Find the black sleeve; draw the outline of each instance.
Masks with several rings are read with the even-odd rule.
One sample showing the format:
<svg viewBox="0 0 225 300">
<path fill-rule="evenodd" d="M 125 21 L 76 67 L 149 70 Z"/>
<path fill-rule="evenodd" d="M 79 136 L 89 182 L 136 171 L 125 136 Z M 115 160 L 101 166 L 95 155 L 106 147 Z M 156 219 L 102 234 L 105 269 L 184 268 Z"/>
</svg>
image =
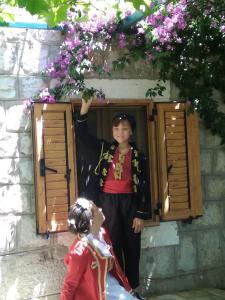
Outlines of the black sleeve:
<svg viewBox="0 0 225 300">
<path fill-rule="evenodd" d="M 81 115 L 78 113 L 74 113 L 73 118 L 75 126 L 75 130 L 76 138 L 80 140 L 83 144 L 91 150 L 95 152 L 95 153 L 99 153 L 101 151 L 102 143 L 103 141 L 94 136 L 89 133 L 88 126 L 88 114 Z"/>
<path fill-rule="evenodd" d="M 140 168 L 141 172 L 139 176 L 140 183 L 139 190 L 137 197 L 138 198 L 137 209 L 135 216 L 136 217 L 142 219 L 146 219 L 144 220 L 151 218 L 151 203 L 150 184 L 150 180 L 148 172 L 148 162 L 145 155 L 141 154 L 140 157 Z"/>
</svg>

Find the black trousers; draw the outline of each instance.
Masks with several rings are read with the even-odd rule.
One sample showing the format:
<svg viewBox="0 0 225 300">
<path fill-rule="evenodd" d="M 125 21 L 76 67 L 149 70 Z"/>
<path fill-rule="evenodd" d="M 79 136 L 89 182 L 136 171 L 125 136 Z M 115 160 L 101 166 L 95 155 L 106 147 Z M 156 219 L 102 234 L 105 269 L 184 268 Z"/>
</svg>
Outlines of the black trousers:
<svg viewBox="0 0 225 300">
<path fill-rule="evenodd" d="M 139 284 L 139 264 L 140 257 L 141 239 L 140 241 L 141 233 L 135 234 L 132 225 L 136 209 L 135 199 L 133 194 L 118 194 L 100 193 L 100 205 L 106 218 L 103 225 L 108 232 L 112 242 L 114 252 L 119 262 L 127 277 L 132 288 L 136 288 Z"/>
</svg>

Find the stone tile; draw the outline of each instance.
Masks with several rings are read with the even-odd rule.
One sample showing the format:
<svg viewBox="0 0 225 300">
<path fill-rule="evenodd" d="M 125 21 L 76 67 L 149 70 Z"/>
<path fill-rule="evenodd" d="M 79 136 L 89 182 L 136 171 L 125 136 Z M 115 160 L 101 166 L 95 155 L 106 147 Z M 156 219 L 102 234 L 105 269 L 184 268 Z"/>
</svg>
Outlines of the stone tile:
<svg viewBox="0 0 225 300">
<path fill-rule="evenodd" d="M 37 235 L 36 232 L 36 223 L 35 216 L 29 215 L 23 215 L 21 218 L 20 222 L 18 225 L 18 237 L 19 235 L 18 244 L 18 250 L 20 251 L 24 250 L 25 251 L 38 248 L 45 246 L 45 247 L 50 245 L 51 244 L 51 240 L 46 238 L 44 235 Z"/>
<path fill-rule="evenodd" d="M 218 226 L 223 225 L 224 220 L 223 203 L 222 201 L 207 201 L 204 203 L 204 207 L 203 216 L 193 221 L 193 225 L 196 227 L 203 226 Z"/>
<path fill-rule="evenodd" d="M 216 289 L 212 289 L 213 288 L 209 289 L 206 289 L 209 295 L 210 294 L 214 295 L 221 298 L 218 299 L 225 299 L 225 290 Z"/>
<path fill-rule="evenodd" d="M 204 295 L 204 297 L 208 296 L 208 292 L 206 290 L 202 289 L 200 290 L 191 290 L 187 291 L 179 292 L 176 294 L 178 295 L 185 299 L 189 299 L 191 300 L 199 297 L 203 297 Z"/>
<path fill-rule="evenodd" d="M 33 299 L 46 296 L 47 295 L 54 295 L 60 292 L 66 269 L 62 260 L 53 259 L 50 250 L 42 250 L 34 252 L 26 252 L 19 255 L 12 255 L 4 257 L 1 261 L 1 299 Z"/>
<path fill-rule="evenodd" d="M 195 232 L 191 232 L 189 233 L 187 232 L 181 236 L 180 239 L 180 246 L 176 248 L 177 267 L 180 273 L 181 272 L 188 272 L 196 269 L 197 265 L 197 259 L 196 254 L 197 256 L 196 243 L 196 236 Z"/>
<path fill-rule="evenodd" d="M 208 130 L 206 130 L 205 133 L 205 146 L 208 148 L 221 147 L 221 138 L 217 135 L 212 135 L 210 131 Z"/>
<path fill-rule="evenodd" d="M 0 131 L 0 157 L 18 157 L 19 154 L 18 149 L 18 145 L 19 137 L 18 133 L 3 132 L 1 133 Z"/>
<path fill-rule="evenodd" d="M 212 171 L 213 153 L 213 152 L 209 150 L 202 150 L 201 153 L 200 157 L 201 161 L 201 174 L 210 174 Z"/>
<path fill-rule="evenodd" d="M 3 42 L 1 43 L 0 52 L 0 73 L 3 74 L 11 74 L 16 73 L 18 64 L 18 47 L 17 43 L 11 43 Z"/>
<path fill-rule="evenodd" d="M 142 277 L 148 277 L 152 278 L 156 277 L 165 278 L 163 277 L 173 276 L 175 273 L 175 262 L 174 247 L 159 247 L 157 248 L 148 248 L 142 249 L 141 261 L 140 263 L 141 267 L 140 268 Z"/>
<path fill-rule="evenodd" d="M 36 41 L 32 42 L 31 41 L 27 41 L 24 46 L 23 48 L 23 52 L 21 54 L 21 59 L 19 69 L 19 74 L 22 75 L 26 75 L 37 74 L 44 70 L 47 64 L 49 51 L 49 46 L 43 45 Z"/>
<path fill-rule="evenodd" d="M 23 102 L 13 101 L 11 102 L 7 102 L 5 106 L 6 108 L 6 121 L 7 131 L 14 132 L 25 132 L 30 131 L 31 125 L 31 117 L 30 115 L 25 113 L 24 108 Z"/>
<path fill-rule="evenodd" d="M 25 39 L 26 35 L 27 29 L 23 28 L 15 28 L 5 27 L 1 27 L 0 30 L 0 40 L 3 41 L 14 41 L 12 42 L 19 41 L 23 41 Z"/>
<path fill-rule="evenodd" d="M 12 216 L 0 216 L 0 253 L 3 254 L 7 253 L 8 252 L 14 251 L 16 246 L 16 233 L 18 222 L 20 221 L 20 217 Z"/>
<path fill-rule="evenodd" d="M 28 185 L 3 185 L 5 186 L 0 186 L 0 213 L 4 214 L 13 213 L 17 214 L 20 213 L 28 213 L 30 210 L 30 199 L 31 195 L 30 190 L 30 186 Z"/>
<path fill-rule="evenodd" d="M 0 131 L 3 131 L 1 132 L 5 131 L 6 127 L 6 116 L 3 102 L 0 102 Z"/>
<path fill-rule="evenodd" d="M 22 156 L 31 156 L 33 152 L 32 144 L 32 140 L 31 133 L 22 133 L 20 134 L 19 135 L 19 155 Z"/>
<path fill-rule="evenodd" d="M 207 176 L 205 179 L 206 195 L 206 199 L 209 200 L 224 200 L 225 196 L 225 181 L 224 176 Z"/>
<path fill-rule="evenodd" d="M 222 263 L 221 262 L 222 256 L 220 238 L 220 232 L 217 230 L 211 230 L 209 231 L 199 231 L 197 234 L 197 241 L 198 253 L 199 265 L 200 269 L 205 268 L 210 268 L 208 267 L 214 268 Z"/>
<path fill-rule="evenodd" d="M 42 88 L 46 87 L 46 85 L 41 77 L 37 76 L 29 76 L 31 77 L 26 76 L 24 77 L 20 77 L 19 80 L 19 98 L 22 99 L 27 99 L 33 96 L 39 92 Z"/>
<path fill-rule="evenodd" d="M 5 100 L 12 100 L 17 98 L 17 78 L 12 76 L 5 76 L 1 75 L 0 78 L 0 99 Z"/>
<path fill-rule="evenodd" d="M 222 175 L 223 173 L 224 175 L 225 169 L 225 149 L 222 149 L 215 152 L 215 159 L 214 170 L 214 174 L 218 174 L 217 173 Z"/>
</svg>

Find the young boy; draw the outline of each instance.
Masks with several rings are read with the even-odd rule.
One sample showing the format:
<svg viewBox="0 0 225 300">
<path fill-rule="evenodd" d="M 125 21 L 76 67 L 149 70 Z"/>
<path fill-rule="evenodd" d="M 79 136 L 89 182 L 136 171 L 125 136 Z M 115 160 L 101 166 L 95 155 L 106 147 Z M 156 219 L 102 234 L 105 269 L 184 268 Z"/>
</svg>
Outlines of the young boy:
<svg viewBox="0 0 225 300">
<path fill-rule="evenodd" d="M 98 184 L 98 205 L 102 207 L 103 212 L 106 218 L 104 225 L 108 232 L 113 245 L 114 251 L 120 264 L 124 270 L 131 286 L 134 290 L 139 284 L 140 236 L 144 223 L 144 219 L 148 219 L 148 205 L 150 202 L 148 184 L 148 176 L 146 170 L 147 163 L 145 158 L 129 140 L 132 135 L 136 125 L 135 119 L 130 115 L 124 112 L 116 115 L 112 121 L 112 127 L 113 143 L 108 143 L 107 141 L 98 139 L 89 134 L 87 122 L 88 112 L 92 102 L 92 98 L 88 101 L 82 100 L 82 103 L 79 116 L 75 119 L 76 135 L 77 139 L 86 147 L 88 153 L 94 157 L 87 173 L 90 182 L 96 174 L 97 181 L 93 184 Z M 80 154 L 84 156 L 85 151 Z"/>
</svg>

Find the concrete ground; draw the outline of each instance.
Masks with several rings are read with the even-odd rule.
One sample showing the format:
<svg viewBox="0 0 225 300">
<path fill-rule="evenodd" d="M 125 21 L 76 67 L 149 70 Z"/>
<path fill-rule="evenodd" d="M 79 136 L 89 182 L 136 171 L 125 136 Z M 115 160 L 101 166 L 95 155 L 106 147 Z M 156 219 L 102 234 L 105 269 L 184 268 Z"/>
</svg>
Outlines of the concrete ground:
<svg viewBox="0 0 225 300">
<path fill-rule="evenodd" d="M 210 289 L 192 290 L 188 291 L 178 292 L 174 294 L 170 294 L 157 296 L 153 296 L 147 299 L 150 300 L 225 300 L 225 290 L 208 288 Z"/>
</svg>

